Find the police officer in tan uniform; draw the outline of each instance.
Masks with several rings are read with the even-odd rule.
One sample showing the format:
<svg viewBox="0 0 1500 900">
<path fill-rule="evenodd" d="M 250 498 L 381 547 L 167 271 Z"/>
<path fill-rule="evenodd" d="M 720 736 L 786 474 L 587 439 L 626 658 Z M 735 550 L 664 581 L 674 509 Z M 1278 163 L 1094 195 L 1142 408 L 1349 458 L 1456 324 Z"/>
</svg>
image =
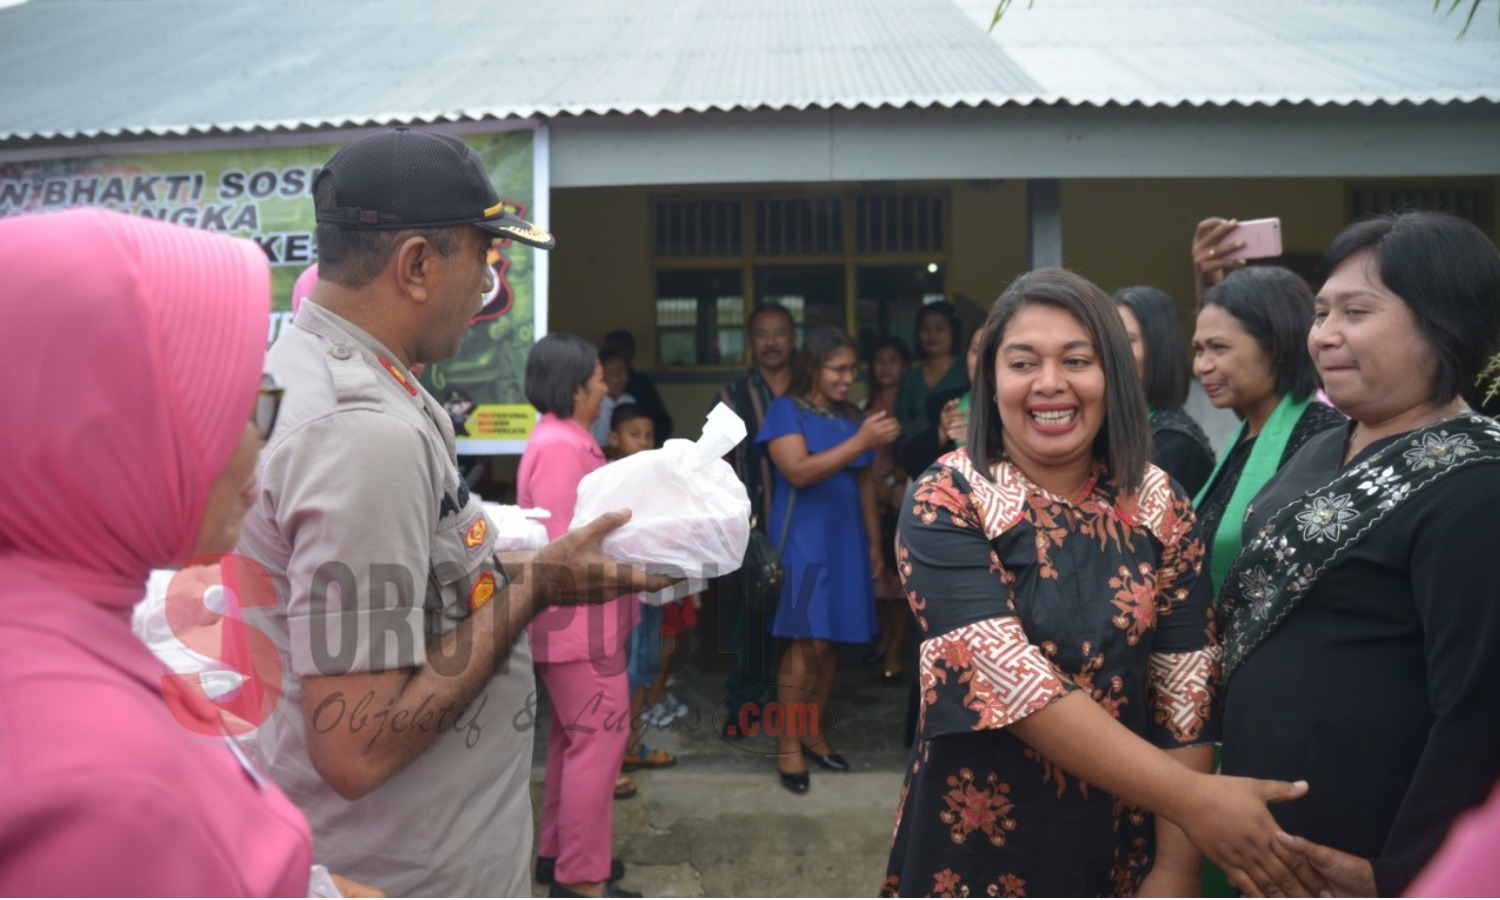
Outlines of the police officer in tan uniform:
<svg viewBox="0 0 1500 900">
<path fill-rule="evenodd" d="M 282 696 L 255 735 L 254 751 L 270 775 L 303 810 L 314 828 L 318 859 L 331 869 L 395 895 L 528 895 L 532 826 L 529 789 L 536 696 L 525 626 L 537 609 L 557 603 L 597 602 L 666 582 L 608 562 L 598 543 L 624 516 L 609 515 L 550 544 L 532 559 L 496 560 L 490 524 L 458 472 L 450 417 L 417 382 L 412 368 L 454 356 L 494 277 L 485 253 L 501 235 L 547 250 L 553 237 L 503 209 L 477 152 L 449 136 L 397 129 L 359 140 L 337 153 L 313 182 L 321 269 L 316 289 L 268 354 L 267 368 L 286 388 L 278 428 L 259 459 L 258 488 L 238 549 L 268 569 L 278 597 L 264 627 L 286 666 Z"/>
</svg>

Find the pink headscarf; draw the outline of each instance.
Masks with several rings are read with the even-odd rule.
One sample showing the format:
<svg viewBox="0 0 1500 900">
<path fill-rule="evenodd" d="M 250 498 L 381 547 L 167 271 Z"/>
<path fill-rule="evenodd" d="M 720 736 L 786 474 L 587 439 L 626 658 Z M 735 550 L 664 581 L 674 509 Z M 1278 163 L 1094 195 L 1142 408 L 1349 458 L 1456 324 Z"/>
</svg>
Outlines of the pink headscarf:
<svg viewBox="0 0 1500 900">
<path fill-rule="evenodd" d="M 310 297 L 318 279 L 318 272 L 319 268 L 317 263 L 313 263 L 299 275 L 293 286 L 290 303 L 290 310 L 294 315 L 299 309 L 302 302 Z"/>
<path fill-rule="evenodd" d="M 54 586 L 110 607 L 127 609 L 138 600 L 150 569 L 184 561 L 191 555 L 211 486 L 227 464 L 249 418 L 263 367 L 270 295 L 269 270 L 264 256 L 252 242 L 94 208 L 0 219 L 0 353 L 10 374 L 0 389 L 0 421 L 5 423 L 4 457 L 0 461 L 0 603 L 6 602 L 13 574 L 38 574 Z"/>
</svg>

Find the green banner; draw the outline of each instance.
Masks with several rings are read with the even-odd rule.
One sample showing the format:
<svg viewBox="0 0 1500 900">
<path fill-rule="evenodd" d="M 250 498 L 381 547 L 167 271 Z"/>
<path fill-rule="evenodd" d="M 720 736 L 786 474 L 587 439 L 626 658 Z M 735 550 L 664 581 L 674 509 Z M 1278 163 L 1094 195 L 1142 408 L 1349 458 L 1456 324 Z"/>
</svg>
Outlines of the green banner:
<svg viewBox="0 0 1500 900">
<path fill-rule="evenodd" d="M 77 206 L 100 206 L 196 228 L 218 231 L 255 240 L 272 265 L 273 307 L 268 344 L 291 322 L 291 289 L 297 277 L 316 260 L 311 184 L 322 165 L 342 146 L 343 142 L 279 148 L 258 147 L 173 153 L 145 153 L 0 163 L 0 217 Z M 452 415 L 462 452 L 520 452 L 536 418 L 523 393 L 525 360 L 538 332 L 536 286 L 536 250 L 520 242 L 497 241 L 489 256 L 496 273 L 496 289 L 476 318 L 457 358 L 428 367 L 421 380 Z M 536 201 L 534 133 L 530 130 L 459 136 L 480 154 L 507 209 L 529 218 Z"/>
</svg>

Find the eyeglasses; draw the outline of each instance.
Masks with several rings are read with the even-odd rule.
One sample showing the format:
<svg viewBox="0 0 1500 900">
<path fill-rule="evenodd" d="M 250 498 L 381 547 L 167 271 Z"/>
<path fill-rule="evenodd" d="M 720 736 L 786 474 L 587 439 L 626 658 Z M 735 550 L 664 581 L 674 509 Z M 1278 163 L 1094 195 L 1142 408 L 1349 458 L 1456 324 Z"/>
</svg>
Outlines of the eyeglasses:
<svg viewBox="0 0 1500 900">
<path fill-rule="evenodd" d="M 835 366 L 823 365 L 823 369 L 833 373 L 837 376 L 853 376 L 858 374 L 858 365 L 851 364 L 849 365 Z"/>
<path fill-rule="evenodd" d="M 273 375 L 265 373 L 262 377 L 250 422 L 256 427 L 262 441 L 268 441 L 276 422 L 285 389 Z"/>
</svg>

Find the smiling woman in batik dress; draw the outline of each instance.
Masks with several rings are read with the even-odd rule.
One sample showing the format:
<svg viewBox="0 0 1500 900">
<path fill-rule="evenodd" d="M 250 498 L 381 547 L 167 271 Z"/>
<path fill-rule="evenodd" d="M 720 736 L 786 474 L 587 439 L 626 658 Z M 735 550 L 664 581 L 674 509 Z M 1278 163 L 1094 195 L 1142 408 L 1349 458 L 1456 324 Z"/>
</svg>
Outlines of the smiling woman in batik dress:
<svg viewBox="0 0 1500 900">
<path fill-rule="evenodd" d="M 1500 581 L 1492 572 L 1500 521 L 1500 424 L 1472 412 L 1461 395 L 1500 344 L 1500 260 L 1495 245 L 1476 226 L 1447 215 L 1423 212 L 1383 217 L 1350 225 L 1327 250 L 1308 345 L 1331 401 L 1353 421 L 1310 440 L 1254 499 L 1242 534 L 1249 542 L 1227 577 L 1223 599 L 1226 695 L 1223 766 L 1225 773 L 1310 780 L 1307 799 L 1275 809 L 1295 851 L 1304 851 L 1340 895 L 1401 895 L 1463 810 L 1482 803 L 1500 773 L 1500 702 L 1493 684 L 1500 662 Z"/>
<path fill-rule="evenodd" d="M 1307 786 L 1211 776 L 1219 652 L 1191 503 L 1149 459 L 1151 447 L 1145 405 L 1124 329 L 1109 297 L 1082 277 L 1055 268 L 1027 274 L 1007 288 L 986 321 L 967 446 L 938 460 L 912 487 L 900 516 L 896 560 L 920 630 L 921 723 L 904 785 L 884 893 L 904 895 L 1070 896 L 1146 892 L 1179 896 L 1197 891 L 1201 846 L 1244 887 L 1292 877 L 1273 848 L 1275 825 L 1265 803 L 1300 796 Z"/>
</svg>

